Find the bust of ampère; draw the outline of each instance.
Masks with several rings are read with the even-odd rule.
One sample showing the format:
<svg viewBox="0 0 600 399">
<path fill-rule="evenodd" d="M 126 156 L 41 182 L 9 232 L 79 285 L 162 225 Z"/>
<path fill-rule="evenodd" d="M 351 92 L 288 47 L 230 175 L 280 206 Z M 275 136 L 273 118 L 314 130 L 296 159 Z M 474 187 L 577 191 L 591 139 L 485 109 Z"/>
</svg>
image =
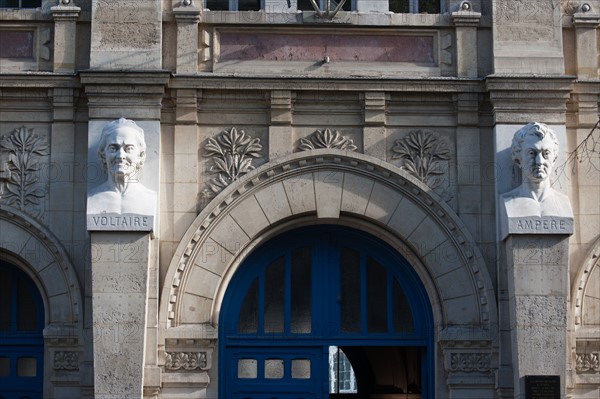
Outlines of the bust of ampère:
<svg viewBox="0 0 600 399">
<path fill-rule="evenodd" d="M 90 191 L 87 204 L 87 214 L 93 214 L 110 213 L 125 214 L 154 215 L 156 210 L 156 193 L 143 185 L 140 181 L 141 170 L 146 158 L 146 147 L 143 129 L 131 120 L 121 118 L 105 125 L 102 131 L 98 149 L 98 156 L 107 173 L 107 180 Z"/>
<path fill-rule="evenodd" d="M 506 214 L 509 218 L 518 217 L 573 217 L 569 200 L 567 196 L 551 187 L 550 177 L 558 155 L 559 145 L 556 135 L 546 124 L 532 122 L 517 131 L 513 137 L 511 149 L 513 161 L 519 166 L 522 172 L 522 184 L 513 190 L 506 193 L 501 196 L 505 208 Z"/>
</svg>

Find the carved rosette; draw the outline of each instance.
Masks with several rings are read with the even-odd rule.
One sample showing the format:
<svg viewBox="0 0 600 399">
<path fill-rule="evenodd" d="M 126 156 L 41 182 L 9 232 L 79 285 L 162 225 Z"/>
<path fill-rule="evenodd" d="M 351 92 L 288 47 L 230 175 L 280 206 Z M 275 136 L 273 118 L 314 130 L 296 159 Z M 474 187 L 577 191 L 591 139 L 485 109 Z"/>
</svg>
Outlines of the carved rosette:
<svg viewBox="0 0 600 399">
<path fill-rule="evenodd" d="M 597 353 L 576 353 L 576 373 L 600 373 L 600 353 L 596 352 Z"/>
<path fill-rule="evenodd" d="M 318 130 L 306 139 L 300 139 L 300 144 L 298 148 L 300 151 L 304 151 L 317 149 L 328 148 L 354 151 L 357 149 L 352 140 L 343 135 L 337 130 L 333 131 L 328 128 L 324 130 Z"/>
<path fill-rule="evenodd" d="M 0 139 L 0 201 L 8 205 L 12 206 L 37 218 L 43 213 L 41 209 L 42 201 L 46 194 L 46 190 L 39 186 L 40 158 L 49 154 L 49 147 L 47 142 L 36 134 L 33 129 L 22 127 L 15 130 L 11 134 Z"/>
<path fill-rule="evenodd" d="M 232 127 L 231 129 L 220 132 L 216 138 L 209 138 L 207 143 L 204 147 L 205 152 L 204 156 L 210 158 L 212 162 L 209 171 L 218 174 L 207 183 L 207 188 L 203 193 L 205 197 L 213 197 L 234 181 L 238 179 L 255 168 L 252 164 L 253 160 L 262 156 L 260 152 L 263 149 L 259 138 L 252 138 L 243 131 Z"/>
<path fill-rule="evenodd" d="M 433 189 L 439 186 L 442 182 L 440 176 L 444 174 L 440 162 L 450 160 L 450 152 L 446 142 L 430 131 L 417 130 L 410 132 L 407 136 L 402 139 L 396 140 L 392 150 L 393 154 L 392 159 L 396 159 L 400 160 L 400 167 L 408 172 Z"/>
<path fill-rule="evenodd" d="M 56 351 L 54 354 L 54 362 L 53 366 L 54 370 L 59 370 L 74 371 L 79 370 L 79 353 L 75 351 Z"/>
<path fill-rule="evenodd" d="M 183 371 L 206 370 L 208 369 L 207 352 L 165 352 L 165 369 L 168 371 Z"/>
</svg>

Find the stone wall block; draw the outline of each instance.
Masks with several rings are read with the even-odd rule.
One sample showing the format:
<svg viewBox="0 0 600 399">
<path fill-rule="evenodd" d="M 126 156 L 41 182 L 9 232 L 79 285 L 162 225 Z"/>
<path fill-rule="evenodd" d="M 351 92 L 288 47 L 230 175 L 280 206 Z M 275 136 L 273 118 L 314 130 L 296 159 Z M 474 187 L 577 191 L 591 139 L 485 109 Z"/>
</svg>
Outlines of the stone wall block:
<svg viewBox="0 0 600 399">
<path fill-rule="evenodd" d="M 314 178 L 312 173 L 308 173 L 297 176 L 293 179 L 286 179 L 283 183 L 289 202 L 289 204 L 293 214 L 296 215 L 308 212 L 316 211 L 315 189 L 314 184 Z"/>
<path fill-rule="evenodd" d="M 342 196 L 341 211 L 344 211 L 361 215 L 365 213 L 374 183 L 372 180 L 361 176 L 350 173 L 346 173 L 344 179 Z"/>
</svg>

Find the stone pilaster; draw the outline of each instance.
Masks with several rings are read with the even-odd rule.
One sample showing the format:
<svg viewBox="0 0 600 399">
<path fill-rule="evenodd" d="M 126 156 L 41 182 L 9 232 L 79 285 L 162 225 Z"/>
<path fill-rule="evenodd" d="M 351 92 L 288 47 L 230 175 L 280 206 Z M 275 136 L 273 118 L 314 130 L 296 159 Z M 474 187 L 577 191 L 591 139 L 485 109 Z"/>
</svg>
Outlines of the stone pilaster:
<svg viewBox="0 0 600 399">
<path fill-rule="evenodd" d="M 293 153 L 292 109 L 294 94 L 288 90 L 273 90 L 271 93 L 271 123 L 269 127 L 269 159 L 272 160 L 285 155 Z"/>
<path fill-rule="evenodd" d="M 94 376 L 95 398 L 107 399 L 143 398 L 143 375 L 145 360 L 148 276 L 148 268 L 150 244 L 150 235 L 144 232 L 119 232 L 94 232 L 90 234 L 92 253 L 92 298 L 94 353 Z"/>
<path fill-rule="evenodd" d="M 573 24 L 575 28 L 576 36 L 577 70 L 577 75 L 579 79 L 597 79 L 599 70 L 598 61 L 598 50 L 597 29 L 600 24 L 600 14 L 592 11 L 590 4 L 585 4 L 579 7 L 578 12 L 573 15 Z"/>
<path fill-rule="evenodd" d="M 506 270 L 511 350 L 514 393 L 515 398 L 525 399 L 525 377 L 531 375 L 560 376 L 561 398 L 566 394 L 567 314 L 568 280 L 568 234 L 562 234 L 556 229 L 555 234 L 512 234 L 505 240 Z"/>
<path fill-rule="evenodd" d="M 443 354 L 443 361 L 446 378 L 446 383 L 449 389 L 449 398 L 455 399 L 482 398 L 489 398 L 494 397 L 494 377 L 492 372 L 497 366 L 494 345 L 494 337 L 491 332 L 474 328 L 469 330 L 458 328 L 447 328 L 440 334 L 440 343 Z M 459 337 L 469 337 L 469 340 L 463 340 Z"/>
<path fill-rule="evenodd" d="M 173 13 L 175 17 L 177 25 L 176 72 L 179 74 L 194 73 L 198 73 L 198 58 L 199 52 L 198 43 L 199 45 L 198 36 L 199 30 L 198 25 L 201 13 L 201 7 L 192 2 L 188 4 L 183 2 L 180 6 L 173 9 Z"/>
<path fill-rule="evenodd" d="M 111 70 L 160 70 L 162 66 L 162 0 L 131 0 L 119 2 L 97 1 L 92 2 L 90 69 Z"/>
<path fill-rule="evenodd" d="M 481 17 L 481 13 L 473 11 L 470 5 L 466 7 L 463 5 L 465 9 L 452 13 L 452 20 L 455 26 L 456 36 L 457 72 L 457 77 L 478 77 L 477 29 L 478 24 Z"/>
<path fill-rule="evenodd" d="M 562 40 L 562 29 L 561 0 L 542 1 L 516 0 L 511 1 L 499 0 L 492 0 L 493 24 L 492 23 L 493 43 L 494 73 L 499 74 L 560 74 L 564 74 L 564 62 Z"/>
<path fill-rule="evenodd" d="M 380 159 L 387 159 L 386 129 L 385 125 L 386 121 L 385 109 L 386 107 L 386 94 L 383 92 L 374 92 L 366 91 L 363 98 L 364 104 L 364 117 L 363 140 L 364 153 Z"/>
<path fill-rule="evenodd" d="M 70 5 L 68 0 L 60 3 L 56 6 L 51 7 L 52 16 L 55 22 L 54 31 L 54 46 L 53 69 L 54 73 L 73 73 L 75 69 L 76 44 L 76 22 L 81 12 L 81 8 L 74 5 Z"/>
</svg>

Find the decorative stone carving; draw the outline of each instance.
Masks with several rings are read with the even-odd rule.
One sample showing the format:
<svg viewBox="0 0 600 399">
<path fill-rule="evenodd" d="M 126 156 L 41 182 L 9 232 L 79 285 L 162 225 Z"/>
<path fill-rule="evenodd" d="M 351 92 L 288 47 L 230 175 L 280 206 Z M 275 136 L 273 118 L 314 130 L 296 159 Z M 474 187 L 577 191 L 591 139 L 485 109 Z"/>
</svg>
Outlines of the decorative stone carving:
<svg viewBox="0 0 600 399">
<path fill-rule="evenodd" d="M 577 373 L 600 373 L 600 353 L 576 353 L 576 369 Z"/>
<path fill-rule="evenodd" d="M 204 370 L 208 369 L 207 352 L 165 352 L 165 368 L 169 371 L 179 371 L 183 370 L 187 371 L 198 370 Z"/>
<path fill-rule="evenodd" d="M 405 137 L 396 141 L 392 149 L 393 153 L 392 159 L 398 159 L 402 162 L 400 167 L 419 179 L 433 189 L 439 186 L 442 182 L 439 176 L 445 174 L 441 168 L 440 161 L 445 161 L 450 159 L 450 152 L 446 143 L 435 134 L 429 131 L 417 130 L 411 132 Z"/>
<path fill-rule="evenodd" d="M 532 234 L 530 233 L 568 234 L 572 233 L 573 214 L 568 197 L 552 188 L 550 180 L 552 170 L 558 156 L 559 147 L 558 140 L 555 134 L 546 124 L 532 122 L 517 131 L 514 135 L 511 148 L 513 160 L 522 172 L 522 184 L 513 190 L 501 195 L 501 211 L 505 214 L 501 215 L 501 224 L 502 238 L 511 233 Z"/>
<path fill-rule="evenodd" d="M 325 148 L 329 148 L 353 151 L 357 149 L 352 140 L 346 137 L 341 135 L 339 131 L 332 131 L 331 129 L 327 128 L 328 129 L 315 131 L 308 139 L 300 139 L 299 151 L 304 151 Z"/>
<path fill-rule="evenodd" d="M 491 366 L 491 355 L 483 353 L 450 353 L 450 364 L 449 369 L 450 371 L 473 372 L 485 372 L 490 370 Z"/>
<path fill-rule="evenodd" d="M 75 351 L 56 351 L 54 354 L 54 364 L 53 366 L 54 370 L 63 370 L 72 371 L 79 370 L 79 353 Z"/>
<path fill-rule="evenodd" d="M 140 181 L 141 170 L 146 158 L 146 147 L 143 129 L 131 120 L 121 118 L 107 124 L 102 131 L 98 151 L 98 156 L 107 173 L 107 180 L 95 188 L 91 189 L 88 195 L 87 208 L 89 230 L 134 230 L 141 231 L 153 229 L 153 218 L 156 211 L 156 193 L 143 185 Z M 102 217 L 94 217 L 94 215 L 102 215 Z"/>
<path fill-rule="evenodd" d="M 49 147 L 46 141 L 33 132 L 35 130 L 22 127 L 17 129 L 10 135 L 0 139 L 0 152 L 7 157 L 0 157 L 0 200 L 6 204 L 14 207 L 35 217 L 39 217 L 42 213 L 41 207 L 41 199 L 45 197 L 47 191 L 39 185 L 40 157 L 48 155 Z"/>
<path fill-rule="evenodd" d="M 231 183 L 255 168 L 252 164 L 253 159 L 262 157 L 260 151 L 263 149 L 259 138 L 252 138 L 243 131 L 232 127 L 231 129 L 220 132 L 216 139 L 209 138 L 207 143 L 204 147 L 205 151 L 205 156 L 211 158 L 213 165 L 208 169 L 212 172 L 217 173 L 217 177 L 211 179 L 207 184 L 209 190 L 204 191 L 204 197 L 212 197 L 221 191 Z"/>
</svg>

